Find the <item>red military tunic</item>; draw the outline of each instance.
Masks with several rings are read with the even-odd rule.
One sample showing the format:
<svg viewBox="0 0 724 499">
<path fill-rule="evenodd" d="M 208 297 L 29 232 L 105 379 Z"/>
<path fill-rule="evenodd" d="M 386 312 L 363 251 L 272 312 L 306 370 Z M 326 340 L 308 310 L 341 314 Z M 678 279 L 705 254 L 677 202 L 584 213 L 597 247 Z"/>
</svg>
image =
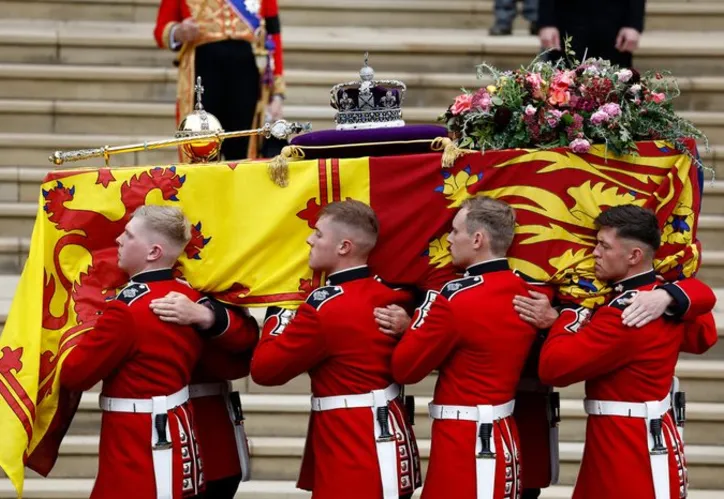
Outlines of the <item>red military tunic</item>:
<svg viewBox="0 0 724 499">
<path fill-rule="evenodd" d="M 368 267 L 361 267 L 329 275 L 328 285 L 312 293 L 306 303 L 301 305 L 292 320 L 288 311 L 276 311 L 266 321 L 252 361 L 251 374 L 255 382 L 267 386 L 284 384 L 303 372 L 310 372 L 312 396 L 321 397 L 369 393 L 374 390 L 384 389 L 394 382 L 390 362 L 397 339 L 380 332 L 373 316 L 373 308 L 405 303 L 411 297 L 406 293 L 394 290 L 369 275 Z M 314 499 L 382 499 L 382 484 L 376 449 L 372 412 L 368 406 L 311 413 L 303 463 L 297 487 L 313 491 Z M 420 485 L 421 477 L 415 438 L 403 404 L 396 398 L 389 405 L 397 440 L 399 495 L 410 494 Z"/>
<path fill-rule="evenodd" d="M 542 381 L 559 387 L 586 380 L 586 399 L 635 403 L 664 400 L 669 393 L 680 349 L 689 342 L 701 346 L 700 338 L 710 338 L 713 324 L 710 313 L 687 322 L 678 322 L 661 318 L 641 328 L 630 328 L 622 324 L 621 313 L 637 290 L 646 291 L 655 288 L 655 273 L 650 271 L 619 282 L 615 289 L 622 294 L 594 313 L 582 308 L 564 308 L 550 332 L 541 352 L 539 372 Z M 649 454 L 648 430 L 645 418 L 596 415 L 588 418 L 584 453 L 573 497 L 577 499 L 600 499 L 615 497 L 643 499 L 654 499 L 654 484 Z M 678 498 L 681 490 L 687 486 L 683 446 L 669 411 L 662 416 L 663 443 L 667 449 L 670 498 Z"/>
<path fill-rule="evenodd" d="M 216 318 L 213 328 L 209 331 L 214 337 L 207 342 L 200 361 L 192 375 L 191 384 L 224 383 L 247 376 L 249 372 L 252 352 L 258 340 L 258 326 L 255 319 L 251 317 L 244 311 L 227 308 L 218 302 L 210 301 Z M 224 395 L 211 395 L 192 399 L 191 403 L 197 423 L 197 434 L 204 463 L 206 481 L 210 482 L 237 475 L 241 472 L 233 425 L 230 419 Z"/>
<path fill-rule="evenodd" d="M 435 369 L 440 369 L 434 395 L 433 404 L 457 406 L 500 405 L 513 399 L 530 349 L 538 330 L 521 320 L 513 308 L 514 295 L 527 295 L 527 283 L 510 271 L 506 259 L 497 259 L 475 265 L 468 269 L 467 277 L 449 282 L 440 293 L 429 292 L 425 303 L 416 311 L 411 324 L 396 349 L 393 358 L 393 374 L 399 383 L 417 383 Z M 431 454 L 423 494 L 425 498 L 441 498 L 472 499 L 476 497 L 476 461 L 477 425 L 474 421 L 434 420 L 432 428 Z M 496 460 L 494 499 L 521 497 L 521 468 L 519 464 L 519 441 L 516 424 L 511 416 L 494 423 Z"/>
<path fill-rule="evenodd" d="M 64 359 L 60 373 L 60 382 L 66 388 L 77 391 L 87 390 L 103 380 L 102 395 L 108 397 L 141 399 L 174 394 L 189 384 L 192 371 L 202 352 L 203 340 L 192 327 L 176 325 L 161 321 L 149 308 L 150 301 L 174 291 L 181 293 L 195 301 L 200 298 L 199 293 L 173 278 L 170 268 L 139 273 L 106 308 L 93 329 L 87 332 L 82 340 Z M 151 413 L 104 412 L 102 416 L 99 455 L 99 467 L 91 498 L 106 499 L 153 499 L 157 497 L 152 458 Z M 203 469 L 195 439 L 195 421 L 187 403 L 168 411 L 173 456 L 172 482 L 174 499 L 198 495 L 203 490 Z M 179 432 L 191 437 L 184 439 Z"/>
</svg>

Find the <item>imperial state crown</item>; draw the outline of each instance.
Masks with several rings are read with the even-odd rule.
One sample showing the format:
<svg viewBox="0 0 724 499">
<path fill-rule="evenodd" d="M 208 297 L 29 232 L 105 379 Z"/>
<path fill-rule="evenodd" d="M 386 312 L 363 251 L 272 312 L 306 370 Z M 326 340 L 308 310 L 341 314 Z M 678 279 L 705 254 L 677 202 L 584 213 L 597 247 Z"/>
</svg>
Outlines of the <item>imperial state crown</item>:
<svg viewBox="0 0 724 499">
<path fill-rule="evenodd" d="M 338 111 L 335 116 L 336 130 L 346 130 L 399 127 L 406 125 L 402 118 L 402 105 L 407 87 L 403 82 L 396 80 L 374 80 L 374 71 L 368 64 L 368 54 L 365 53 L 364 65 L 360 71 L 360 80 L 335 85 L 331 91 L 331 106 Z"/>
</svg>

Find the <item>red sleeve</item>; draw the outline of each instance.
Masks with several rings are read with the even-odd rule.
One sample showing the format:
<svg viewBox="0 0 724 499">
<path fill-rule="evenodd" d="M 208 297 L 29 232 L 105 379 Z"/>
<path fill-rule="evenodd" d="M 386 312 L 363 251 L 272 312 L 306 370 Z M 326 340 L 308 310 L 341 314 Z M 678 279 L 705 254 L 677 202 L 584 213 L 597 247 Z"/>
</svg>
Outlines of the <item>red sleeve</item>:
<svg viewBox="0 0 724 499">
<path fill-rule="evenodd" d="M 210 341 L 215 345 L 231 352 L 244 352 L 254 347 L 258 341 L 259 331 L 257 320 L 250 316 L 246 309 L 227 306 L 215 300 L 204 297 L 199 302 L 211 308 L 214 314 L 214 324 L 210 329 L 203 331 L 204 335 L 210 337 Z"/>
<path fill-rule="evenodd" d="M 659 287 L 666 291 L 674 299 L 674 303 L 670 309 L 672 314 L 678 318 L 685 320 L 689 320 L 712 311 L 716 303 L 716 297 L 712 289 L 701 281 L 695 278 L 689 278 L 673 283 L 668 283 Z"/>
<path fill-rule="evenodd" d="M 415 310 L 411 323 L 393 353 L 392 364 L 393 377 L 398 383 L 407 384 L 417 383 L 435 369 L 439 367 L 455 346 L 458 338 L 457 329 L 454 324 L 454 318 L 450 303 L 446 298 L 434 291 L 428 291 L 423 304 Z"/>
<path fill-rule="evenodd" d="M 88 390 L 112 373 L 131 352 L 133 348 L 135 335 L 135 328 L 133 317 L 126 304 L 119 302 L 112 302 L 98 320 L 95 327 L 86 333 L 77 346 L 72 349 L 63 362 L 60 372 L 60 383 L 69 390 L 80 391 Z"/>
<path fill-rule="evenodd" d="M 585 322 L 590 311 L 582 307 L 575 309 L 564 309 L 552 327 L 542 349 L 539 362 L 539 375 L 542 383 L 562 387 L 601 375 L 614 370 L 627 363 L 632 349 L 627 346 L 631 337 L 629 328 L 622 325 L 621 318 L 622 310 L 608 306 L 600 309 L 589 322 Z"/>
<path fill-rule="evenodd" d="M 685 322 L 684 338 L 681 347 L 681 351 L 694 354 L 702 354 L 709 350 L 718 340 L 718 333 L 713 314 L 710 311 L 708 314 L 702 315 Z"/>
<path fill-rule="evenodd" d="M 278 7 L 277 0 L 263 0 L 261 5 L 260 14 L 264 19 L 268 35 L 274 43 L 274 51 L 273 55 L 274 67 L 274 80 L 272 94 L 285 94 L 285 86 L 283 78 L 284 69 L 283 58 L 283 46 L 281 32 L 281 26 Z"/>
<path fill-rule="evenodd" d="M 154 37 L 159 48 L 170 48 L 169 38 L 171 29 L 175 24 L 179 23 L 183 20 L 183 16 L 180 3 L 184 0 L 161 0 L 157 15 L 156 24 L 154 30 Z"/>
<path fill-rule="evenodd" d="M 305 303 L 300 306 L 294 319 L 284 328 L 279 328 L 276 321 L 269 320 L 265 321 L 261 338 L 253 356 L 251 367 L 251 376 L 256 383 L 263 386 L 271 386 L 282 385 L 299 375 L 311 369 L 326 357 L 326 341 L 320 318 L 317 310 L 309 304 Z"/>
</svg>

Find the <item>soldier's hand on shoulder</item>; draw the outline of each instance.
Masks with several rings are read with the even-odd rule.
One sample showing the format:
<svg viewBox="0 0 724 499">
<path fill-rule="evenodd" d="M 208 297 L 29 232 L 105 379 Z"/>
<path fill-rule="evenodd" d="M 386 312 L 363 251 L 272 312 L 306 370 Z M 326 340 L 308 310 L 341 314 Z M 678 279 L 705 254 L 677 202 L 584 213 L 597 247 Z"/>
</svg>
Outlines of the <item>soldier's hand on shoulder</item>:
<svg viewBox="0 0 724 499">
<path fill-rule="evenodd" d="M 401 336 L 408 327 L 411 321 L 411 318 L 403 308 L 397 305 L 389 305 L 384 308 L 375 308 L 374 311 L 375 320 L 381 332 L 393 336 Z"/>
<path fill-rule="evenodd" d="M 201 304 L 195 303 L 184 294 L 176 292 L 170 292 L 164 298 L 155 299 L 150 302 L 150 309 L 163 321 L 181 325 L 192 325 L 200 327 L 202 329 L 207 329 L 213 325 L 214 318 L 213 311 Z"/>
<path fill-rule="evenodd" d="M 547 329 L 551 327 L 558 317 L 558 312 L 552 307 L 548 298 L 545 294 L 536 291 L 528 290 L 529 296 L 516 295 L 513 301 L 514 309 L 522 320 L 535 326 L 539 329 Z"/>
<path fill-rule="evenodd" d="M 673 299 L 664 289 L 657 289 L 655 290 L 638 292 L 632 300 L 628 300 L 628 305 L 622 314 L 622 321 L 625 326 L 640 328 L 662 316 L 666 312 L 667 308 L 673 304 Z"/>
</svg>

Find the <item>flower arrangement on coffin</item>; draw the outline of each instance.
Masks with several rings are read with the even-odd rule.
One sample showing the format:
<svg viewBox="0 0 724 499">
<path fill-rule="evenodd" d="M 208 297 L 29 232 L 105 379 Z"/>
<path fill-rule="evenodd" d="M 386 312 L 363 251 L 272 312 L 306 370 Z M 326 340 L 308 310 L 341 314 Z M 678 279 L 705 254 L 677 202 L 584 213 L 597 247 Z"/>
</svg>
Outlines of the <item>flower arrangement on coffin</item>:
<svg viewBox="0 0 724 499">
<path fill-rule="evenodd" d="M 691 123 L 675 113 L 672 102 L 680 93 L 677 82 L 661 72 L 650 72 L 642 75 L 635 70 L 620 68 L 603 59 L 588 59 L 578 63 L 567 49 L 570 68 L 564 59 L 552 62 L 543 61 L 540 55 L 527 66 L 514 71 L 501 71 L 486 64 L 477 67 L 478 80 L 490 75 L 494 83 L 476 90 L 465 90 L 439 119 L 446 124 L 459 149 L 489 149 L 569 147 L 575 153 L 587 153 L 592 144 L 605 144 L 612 153 L 618 155 L 637 154 L 636 141 L 665 140 L 683 151 L 682 139 L 690 137 L 707 140 L 704 134 Z"/>
</svg>

